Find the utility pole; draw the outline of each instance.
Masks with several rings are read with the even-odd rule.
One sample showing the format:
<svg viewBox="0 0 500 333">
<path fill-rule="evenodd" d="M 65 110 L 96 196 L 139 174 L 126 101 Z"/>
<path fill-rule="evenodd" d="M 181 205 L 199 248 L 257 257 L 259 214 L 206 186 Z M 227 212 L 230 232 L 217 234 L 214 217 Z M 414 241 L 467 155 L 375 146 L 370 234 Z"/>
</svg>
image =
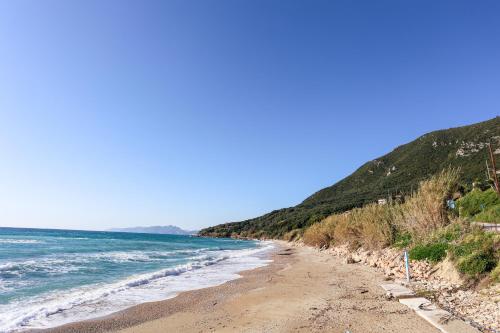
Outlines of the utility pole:
<svg viewBox="0 0 500 333">
<path fill-rule="evenodd" d="M 494 183 L 495 190 L 500 197 L 500 188 L 498 179 L 497 174 L 496 166 L 495 157 L 493 153 L 492 145 L 491 140 L 488 146 L 489 146 L 489 153 L 491 161 L 493 178 L 492 176 L 492 178 Z"/>
<path fill-rule="evenodd" d="M 486 165 L 486 179 L 487 183 L 489 181 L 491 176 L 489 167 L 487 158 L 485 161 Z"/>
</svg>

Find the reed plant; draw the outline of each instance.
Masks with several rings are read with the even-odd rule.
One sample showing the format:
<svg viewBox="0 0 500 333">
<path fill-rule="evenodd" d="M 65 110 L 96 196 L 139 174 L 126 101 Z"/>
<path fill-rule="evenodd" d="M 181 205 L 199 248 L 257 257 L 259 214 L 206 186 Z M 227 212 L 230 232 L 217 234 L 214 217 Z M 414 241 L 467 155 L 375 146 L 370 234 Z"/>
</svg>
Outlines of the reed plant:
<svg viewBox="0 0 500 333">
<path fill-rule="evenodd" d="M 417 242 L 422 240 L 429 236 L 432 232 L 449 224 L 450 220 L 447 208 L 447 201 L 459 187 L 459 169 L 448 168 L 427 180 L 420 183 L 419 189 L 409 197 L 403 205 L 401 205 L 396 223 L 400 229 L 407 231 L 412 235 L 412 239 Z"/>
</svg>

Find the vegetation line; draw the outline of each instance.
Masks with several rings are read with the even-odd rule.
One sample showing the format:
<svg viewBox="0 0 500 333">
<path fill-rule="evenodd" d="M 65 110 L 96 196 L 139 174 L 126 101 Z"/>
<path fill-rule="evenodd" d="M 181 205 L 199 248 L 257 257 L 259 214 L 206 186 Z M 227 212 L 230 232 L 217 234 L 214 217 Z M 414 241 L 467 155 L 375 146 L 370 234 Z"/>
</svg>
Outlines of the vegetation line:
<svg viewBox="0 0 500 333">
<path fill-rule="evenodd" d="M 334 214 L 306 229 L 303 235 L 298 231 L 287 234 L 286 238 L 290 240 L 302 238 L 305 244 L 321 248 L 327 248 L 333 245 L 348 244 L 353 250 L 361 247 L 369 249 L 379 249 L 390 246 L 410 249 L 410 258 L 414 260 L 427 260 L 433 263 L 439 262 L 448 256 L 454 263 L 457 269 L 468 279 L 475 282 L 482 280 L 489 282 L 500 282 L 500 234 L 485 231 L 479 226 L 474 226 L 471 222 L 475 219 L 484 219 L 486 215 L 493 220 L 500 221 L 500 214 L 495 215 L 500 207 L 500 198 L 492 189 L 484 190 L 475 188 L 457 201 L 449 201 L 459 194 L 459 171 L 455 169 L 446 169 L 437 175 L 421 183 L 419 189 L 404 202 L 395 202 L 383 205 L 372 204 L 341 214 Z"/>
</svg>

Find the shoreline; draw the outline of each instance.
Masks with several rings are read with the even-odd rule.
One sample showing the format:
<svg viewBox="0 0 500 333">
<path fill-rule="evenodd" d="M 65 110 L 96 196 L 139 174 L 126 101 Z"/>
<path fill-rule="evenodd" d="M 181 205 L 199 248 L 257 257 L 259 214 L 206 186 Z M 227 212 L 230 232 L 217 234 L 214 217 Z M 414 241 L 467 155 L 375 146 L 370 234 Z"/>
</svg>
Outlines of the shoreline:
<svg viewBox="0 0 500 333">
<path fill-rule="evenodd" d="M 88 315 L 81 318 L 77 317 L 70 321 L 66 320 L 60 323 L 56 323 L 52 326 L 40 327 L 27 327 L 24 329 L 20 328 L 12 332 L 26 333 L 43 332 L 57 332 L 61 331 L 80 332 L 105 332 L 102 327 L 106 327 L 108 322 L 116 322 L 117 318 L 121 318 L 126 317 L 128 313 L 133 313 L 134 309 L 158 304 L 168 302 L 184 294 L 217 287 L 242 278 L 245 272 L 251 271 L 262 268 L 272 264 L 271 255 L 279 250 L 280 246 L 274 242 L 262 242 L 257 248 L 240 249 L 243 251 L 250 251 L 255 253 L 249 254 L 236 254 L 225 258 L 230 260 L 222 262 L 222 267 L 218 261 L 213 265 L 208 265 L 198 270 L 190 270 L 175 276 L 182 280 L 189 281 L 194 278 L 192 273 L 198 274 L 208 274 L 205 280 L 197 284 L 186 282 L 191 286 L 187 288 L 182 288 L 173 284 L 174 289 L 162 297 L 164 290 L 158 288 L 159 295 L 149 300 L 147 296 L 140 302 L 123 307 L 118 307 L 113 311 L 103 312 L 99 310 L 93 311 L 95 315 Z M 70 315 L 66 314 L 64 318 L 71 319 Z M 238 258 L 246 258 L 243 262 L 238 260 Z M 97 325 L 102 328 L 93 328 Z M 103 302 L 98 303 L 99 308 Z M 200 277 L 194 276 L 195 280 Z M 150 320 L 149 316 L 145 320 Z"/>
<path fill-rule="evenodd" d="M 124 309 L 106 315 L 88 319 L 76 321 L 48 328 L 37 328 L 21 331 L 25 333 L 89 333 L 113 332 L 164 317 L 189 308 L 193 305 L 198 306 L 208 306 L 214 302 L 209 301 L 207 305 L 202 302 L 196 302 L 195 299 L 202 297 L 217 300 L 225 297 L 217 294 L 223 290 L 223 295 L 228 291 L 237 291 L 240 287 L 239 281 L 249 277 L 254 278 L 267 275 L 275 271 L 277 267 L 274 267 L 276 254 L 282 249 L 282 245 L 273 241 L 274 248 L 268 250 L 263 257 L 264 258 L 271 261 L 264 266 L 238 272 L 239 278 L 226 281 L 218 285 L 183 291 L 172 297 L 157 301 L 143 302 Z"/>
<path fill-rule="evenodd" d="M 406 307 L 396 302 L 386 300 L 383 291 L 377 284 L 385 279 L 382 274 L 360 265 L 347 265 L 337 258 L 308 248 L 296 248 L 280 242 L 273 242 L 277 246 L 268 255 L 273 261 L 266 266 L 240 272 L 241 278 L 229 281 L 217 286 L 183 292 L 172 298 L 161 301 L 143 303 L 104 317 L 71 323 L 52 328 L 40 330 L 32 330 L 28 332 L 63 333 L 91 333 L 110 332 L 133 333 L 151 333 L 163 330 L 185 332 L 215 331 L 228 332 L 246 332 L 267 331 L 286 332 L 290 331 L 307 332 L 343 332 L 347 330 L 353 332 L 391 332 L 408 331 L 425 333 L 438 331 Z"/>
</svg>

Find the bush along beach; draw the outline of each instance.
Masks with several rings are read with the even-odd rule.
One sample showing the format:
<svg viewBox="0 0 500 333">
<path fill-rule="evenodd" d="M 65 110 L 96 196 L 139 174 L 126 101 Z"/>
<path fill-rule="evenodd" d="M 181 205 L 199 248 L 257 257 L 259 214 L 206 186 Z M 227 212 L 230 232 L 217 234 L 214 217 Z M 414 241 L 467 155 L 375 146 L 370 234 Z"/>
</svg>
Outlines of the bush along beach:
<svg viewBox="0 0 500 333">
<path fill-rule="evenodd" d="M 485 213 L 481 209 L 494 209 L 500 200 L 497 193 L 492 190 L 481 191 L 477 188 L 458 200 L 459 215 L 455 214 L 456 209 L 450 209 L 448 202 L 460 187 L 458 181 L 460 172 L 456 169 L 446 169 L 437 175 L 421 183 L 419 189 L 407 198 L 404 203 L 371 204 L 340 214 L 334 214 L 306 229 L 302 238 L 305 244 L 322 248 L 345 244 L 354 250 L 358 248 L 373 249 L 381 249 L 387 247 L 408 248 L 411 260 L 426 260 L 432 263 L 438 263 L 448 257 L 452 260 L 458 270 L 468 278 L 476 282 L 488 276 L 493 280 L 500 258 L 500 235 L 484 231 L 472 223 L 475 217 Z"/>
</svg>

